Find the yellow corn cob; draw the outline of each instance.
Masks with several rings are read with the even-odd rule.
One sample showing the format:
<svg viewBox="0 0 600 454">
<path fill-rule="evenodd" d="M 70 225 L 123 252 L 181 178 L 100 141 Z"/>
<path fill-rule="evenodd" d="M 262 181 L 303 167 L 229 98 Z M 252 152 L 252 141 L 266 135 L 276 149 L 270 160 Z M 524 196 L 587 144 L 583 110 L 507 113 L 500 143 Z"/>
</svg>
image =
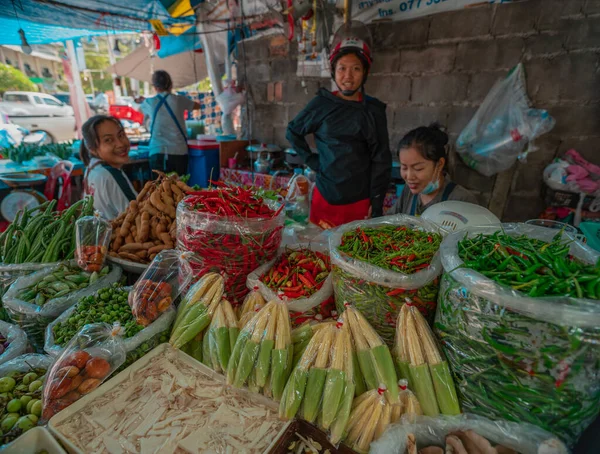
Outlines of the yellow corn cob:
<svg viewBox="0 0 600 454">
<path fill-rule="evenodd" d="M 238 321 L 234 311 L 229 301 L 223 298 L 221 302 L 226 319 L 226 323 L 227 327 L 233 327 L 237 326 Z"/>
<path fill-rule="evenodd" d="M 373 438 L 373 441 L 378 440 L 391 422 L 392 405 L 385 401 L 381 404 L 383 405 L 382 413 L 380 418 L 377 424 Z"/>
<path fill-rule="evenodd" d="M 291 324 L 286 303 L 278 301 L 276 315 L 278 319 L 277 323 L 275 339 L 275 347 L 272 353 L 271 378 L 270 382 L 273 398 L 280 401 L 282 395 L 288 378 L 291 371 L 291 364 L 293 357 L 293 353 L 291 345 Z"/>
<path fill-rule="evenodd" d="M 376 397 L 376 391 L 372 390 L 372 391 L 367 392 L 360 396 L 361 397 L 360 402 L 357 402 L 358 398 L 353 404 L 353 408 L 347 425 L 347 431 L 349 431 L 354 427 L 359 424 L 360 420 L 372 405 L 373 401 Z"/>
<path fill-rule="evenodd" d="M 275 306 L 275 310 L 269 316 L 264 337 L 261 342 L 256 365 L 254 369 L 254 380 L 258 388 L 263 388 L 265 385 L 269 376 L 271 365 L 271 355 L 272 351 L 275 346 L 275 337 L 278 318 L 276 315 L 277 306 Z"/>
<path fill-rule="evenodd" d="M 415 310 L 410 313 L 413 319 L 416 332 L 421 342 L 422 350 L 427 364 L 432 365 L 439 364 L 443 360 L 433 337 L 433 334 L 422 314 L 417 310 Z"/>
<path fill-rule="evenodd" d="M 356 415 L 356 421 L 352 426 L 351 424 L 354 418 L 356 409 L 352 411 L 348 426 L 348 435 L 346 439 L 347 444 L 353 447 L 361 435 L 373 419 L 373 413 L 378 405 L 378 398 L 373 394 L 377 394 L 377 391 L 372 390 L 367 393 L 372 394 L 372 398 L 366 401 L 367 405 L 360 415 Z M 377 420 L 373 423 L 376 424 Z"/>
<path fill-rule="evenodd" d="M 331 362 L 328 370 L 323 393 L 322 418 L 322 429 L 327 431 L 333 422 L 341 404 L 346 377 L 344 370 L 345 360 L 345 348 L 349 331 L 342 326 L 341 328 L 336 328 L 335 341 L 333 348 Z"/>
<path fill-rule="evenodd" d="M 241 319 L 242 316 L 248 313 L 254 313 L 258 305 L 258 309 L 262 308 L 266 303 L 261 293 L 257 290 L 252 290 L 248 295 L 238 310 L 238 317 Z"/>
<path fill-rule="evenodd" d="M 407 317 L 409 314 L 409 308 L 407 305 L 403 305 L 398 318 L 396 334 L 396 356 L 399 361 L 409 361 L 406 342 L 407 337 L 406 335 Z"/>
<path fill-rule="evenodd" d="M 359 452 L 365 452 L 365 453 L 369 451 L 369 447 L 374 438 L 375 433 L 384 408 L 385 408 L 386 404 L 384 399 L 380 399 L 375 405 L 370 419 L 367 423 L 364 429 L 360 435 L 355 445 L 355 449 Z"/>
</svg>

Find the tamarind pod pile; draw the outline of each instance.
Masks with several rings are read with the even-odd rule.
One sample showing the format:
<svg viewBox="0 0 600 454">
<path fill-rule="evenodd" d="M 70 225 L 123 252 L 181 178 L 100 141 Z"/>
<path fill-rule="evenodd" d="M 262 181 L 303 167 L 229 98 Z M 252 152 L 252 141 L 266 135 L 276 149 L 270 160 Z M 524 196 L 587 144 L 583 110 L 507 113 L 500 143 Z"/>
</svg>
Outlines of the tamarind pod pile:
<svg viewBox="0 0 600 454">
<path fill-rule="evenodd" d="M 175 248 L 176 230 L 176 206 L 187 194 L 194 191 L 175 175 L 169 177 L 162 172 L 154 170 L 158 175 L 157 179 L 146 183 L 144 187 L 135 200 L 131 201 L 127 210 L 112 221 L 113 232 L 110 244 L 109 255 L 126 260 L 144 264 L 150 263 L 159 251 Z"/>
</svg>

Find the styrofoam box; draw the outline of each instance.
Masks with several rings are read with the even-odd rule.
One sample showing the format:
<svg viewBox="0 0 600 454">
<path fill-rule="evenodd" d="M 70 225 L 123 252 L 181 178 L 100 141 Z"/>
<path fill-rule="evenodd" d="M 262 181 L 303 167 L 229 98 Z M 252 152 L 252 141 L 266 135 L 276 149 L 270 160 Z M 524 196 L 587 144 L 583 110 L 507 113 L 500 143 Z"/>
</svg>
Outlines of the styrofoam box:
<svg viewBox="0 0 600 454">
<path fill-rule="evenodd" d="M 5 453 L 30 453 L 34 454 L 44 450 L 51 454 L 66 454 L 66 452 L 46 428 L 40 427 L 36 427 L 27 431 L 13 442 L 5 446 L 0 452 Z"/>
<path fill-rule="evenodd" d="M 104 383 L 91 393 L 86 395 L 51 418 L 48 424 L 48 428 L 67 450 L 71 454 L 88 454 L 74 445 L 58 428 L 62 423 L 83 409 L 98 397 L 107 393 L 122 383 L 129 380 L 130 376 L 139 376 L 135 373 L 148 366 L 155 357 L 160 357 L 172 352 L 176 354 L 180 360 L 198 370 L 198 372 L 220 383 L 225 383 L 225 377 L 209 368 L 193 358 L 168 344 L 168 342 L 160 345 L 114 377 Z M 277 412 L 279 407 L 278 403 L 262 395 L 250 392 L 246 389 L 236 389 L 235 391 L 256 403 L 267 407 Z M 291 421 L 287 421 L 283 426 L 273 442 L 265 449 L 264 453 L 268 453 L 284 433 Z"/>
</svg>

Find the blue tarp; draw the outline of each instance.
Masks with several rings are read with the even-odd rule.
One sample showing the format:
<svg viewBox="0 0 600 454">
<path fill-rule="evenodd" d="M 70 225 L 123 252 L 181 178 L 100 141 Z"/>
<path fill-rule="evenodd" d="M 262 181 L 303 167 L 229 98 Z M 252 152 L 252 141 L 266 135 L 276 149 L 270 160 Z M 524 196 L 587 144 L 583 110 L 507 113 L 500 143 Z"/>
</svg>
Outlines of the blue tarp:
<svg viewBox="0 0 600 454">
<path fill-rule="evenodd" d="M 0 45 L 22 45 L 18 31 L 21 27 L 24 31 L 29 45 L 38 44 L 43 44 L 55 42 L 60 42 L 81 37 L 98 36 L 106 36 L 108 31 L 100 30 L 77 29 L 41 24 L 23 20 L 18 21 L 14 19 L 0 18 Z M 117 33 L 131 33 L 126 31 L 117 31 Z"/>
<path fill-rule="evenodd" d="M 194 24 L 195 16 L 173 19 L 159 0 L 53 0 L 49 3 L 32 0 L 0 0 L 0 29 L 4 31 L 1 20 L 4 18 L 25 20 L 41 24 L 92 30 L 114 31 L 119 33 L 125 30 L 137 31 L 152 30 L 149 19 L 160 19 L 166 27 L 173 24 Z"/>
</svg>

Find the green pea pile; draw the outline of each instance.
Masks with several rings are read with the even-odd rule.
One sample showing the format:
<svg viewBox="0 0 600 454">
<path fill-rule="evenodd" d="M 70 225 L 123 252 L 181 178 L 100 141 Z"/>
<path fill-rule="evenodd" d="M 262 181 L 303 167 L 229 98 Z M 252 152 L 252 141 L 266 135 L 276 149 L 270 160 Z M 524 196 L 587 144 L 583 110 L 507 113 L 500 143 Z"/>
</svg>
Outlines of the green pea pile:
<svg viewBox="0 0 600 454">
<path fill-rule="evenodd" d="M 53 332 L 56 345 L 63 346 L 75 336 L 83 326 L 87 324 L 104 322 L 110 324 L 119 322 L 124 329 L 124 338 L 132 337 L 144 329 L 144 326 L 138 324 L 132 314 L 131 308 L 128 303 L 128 291 L 115 284 L 110 287 L 100 290 L 95 294 L 82 298 L 74 310 L 67 319 L 53 327 Z"/>
<path fill-rule="evenodd" d="M 10 372 L 0 379 L 0 446 L 16 439 L 23 433 L 36 426 L 42 413 L 42 387 L 46 371 L 42 369 L 35 369 L 29 372 Z"/>
</svg>

